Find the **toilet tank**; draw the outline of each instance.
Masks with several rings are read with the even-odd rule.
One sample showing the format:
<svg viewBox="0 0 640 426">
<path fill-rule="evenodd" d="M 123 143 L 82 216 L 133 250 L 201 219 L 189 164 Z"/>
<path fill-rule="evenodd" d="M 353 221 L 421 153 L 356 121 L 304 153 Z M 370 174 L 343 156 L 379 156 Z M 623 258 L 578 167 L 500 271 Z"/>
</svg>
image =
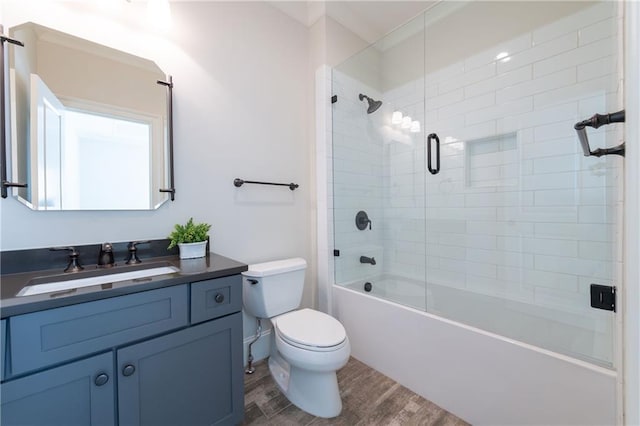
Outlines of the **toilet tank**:
<svg viewBox="0 0 640 426">
<path fill-rule="evenodd" d="M 250 265 L 248 271 L 242 272 L 243 278 L 243 303 L 248 313 L 259 318 L 270 318 L 297 309 L 301 302 L 304 286 L 304 278 L 307 262 L 301 258 L 286 259 Z"/>
</svg>

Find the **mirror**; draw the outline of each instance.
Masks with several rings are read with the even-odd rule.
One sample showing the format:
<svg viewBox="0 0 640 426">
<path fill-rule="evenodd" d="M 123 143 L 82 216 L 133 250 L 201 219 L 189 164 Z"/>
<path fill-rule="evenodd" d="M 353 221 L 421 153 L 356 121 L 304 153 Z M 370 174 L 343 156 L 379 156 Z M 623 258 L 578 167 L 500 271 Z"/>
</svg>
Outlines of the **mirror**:
<svg viewBox="0 0 640 426">
<path fill-rule="evenodd" d="M 154 62 L 33 23 L 26 23 L 9 29 L 9 36 L 24 43 L 24 48 L 10 44 L 8 62 L 10 129 L 13 180 L 27 183 L 27 188 L 13 188 L 19 200 L 34 210 L 155 210 L 169 198 L 165 188 L 170 188 L 170 148 L 167 77 Z"/>
</svg>

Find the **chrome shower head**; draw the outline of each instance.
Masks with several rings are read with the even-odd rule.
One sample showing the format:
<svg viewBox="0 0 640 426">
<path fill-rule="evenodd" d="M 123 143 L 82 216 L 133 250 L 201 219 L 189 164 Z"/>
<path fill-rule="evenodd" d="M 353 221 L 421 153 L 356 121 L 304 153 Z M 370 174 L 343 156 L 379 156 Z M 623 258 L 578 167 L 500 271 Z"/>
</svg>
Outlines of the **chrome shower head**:
<svg viewBox="0 0 640 426">
<path fill-rule="evenodd" d="M 367 113 L 370 114 L 374 112 L 379 109 L 379 108 L 382 104 L 382 101 L 376 101 L 369 97 L 363 94 L 359 94 L 359 100 L 367 99 L 368 105 Z"/>
</svg>

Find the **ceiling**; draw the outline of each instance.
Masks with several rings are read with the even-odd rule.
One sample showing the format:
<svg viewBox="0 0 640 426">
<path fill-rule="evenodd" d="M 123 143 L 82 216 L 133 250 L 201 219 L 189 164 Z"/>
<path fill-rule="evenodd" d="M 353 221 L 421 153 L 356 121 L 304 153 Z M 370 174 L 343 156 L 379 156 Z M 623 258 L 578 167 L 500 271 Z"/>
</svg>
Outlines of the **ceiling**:
<svg viewBox="0 0 640 426">
<path fill-rule="evenodd" d="M 330 17 L 356 34 L 369 43 L 373 43 L 399 26 L 416 16 L 436 2 L 423 0 L 411 1 L 332 1 L 305 0 L 301 1 L 269 1 L 270 4 L 306 26 L 310 28 L 323 14 Z"/>
</svg>

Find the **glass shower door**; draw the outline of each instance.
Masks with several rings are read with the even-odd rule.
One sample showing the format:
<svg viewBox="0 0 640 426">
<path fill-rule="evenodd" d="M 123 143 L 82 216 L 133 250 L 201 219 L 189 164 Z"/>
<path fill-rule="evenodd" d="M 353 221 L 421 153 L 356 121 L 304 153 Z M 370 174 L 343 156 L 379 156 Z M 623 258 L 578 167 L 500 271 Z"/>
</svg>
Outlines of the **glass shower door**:
<svg viewBox="0 0 640 426">
<path fill-rule="evenodd" d="M 440 169 L 437 174 L 425 167 L 427 311 L 462 323 L 608 367 L 614 367 L 615 313 L 590 307 L 591 285 L 620 286 L 622 156 L 584 157 L 573 124 L 597 113 L 609 113 L 622 109 L 620 47 L 622 22 L 615 2 L 551 2 L 542 7 L 537 2 L 443 2 L 426 12 L 425 47 L 425 135 L 435 133 L 439 141 Z M 622 141 L 622 124 L 587 130 L 592 148 L 616 146 Z M 434 165 L 436 140 L 431 138 L 432 154 Z"/>
<path fill-rule="evenodd" d="M 424 143 L 424 16 L 422 15 L 333 69 L 332 81 L 333 95 L 337 96 L 333 108 L 333 210 L 335 283 L 342 285 L 418 309 L 425 310 L 425 256 L 427 251 L 425 238 Z"/>
</svg>

